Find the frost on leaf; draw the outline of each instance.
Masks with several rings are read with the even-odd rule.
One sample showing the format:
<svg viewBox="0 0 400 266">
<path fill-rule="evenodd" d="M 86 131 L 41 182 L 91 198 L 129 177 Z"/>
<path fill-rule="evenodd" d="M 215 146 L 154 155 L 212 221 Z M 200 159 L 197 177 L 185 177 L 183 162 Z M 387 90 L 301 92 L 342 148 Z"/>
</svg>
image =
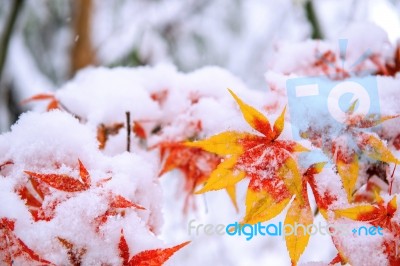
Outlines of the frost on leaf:
<svg viewBox="0 0 400 266">
<path fill-rule="evenodd" d="M 386 163 L 394 163 L 398 165 L 399 161 L 388 148 L 385 142 L 377 135 L 365 130 L 376 126 L 388 120 L 399 117 L 398 115 L 384 116 L 374 115 L 365 115 L 355 114 L 354 110 L 358 101 L 354 101 L 348 109 L 346 113 L 344 125 L 340 132 L 333 136 L 325 133 L 319 132 L 311 126 L 306 132 L 302 132 L 301 136 L 310 140 L 325 152 L 334 161 L 338 173 L 341 178 L 344 189 L 347 195 L 348 202 L 354 202 L 355 187 L 360 173 L 360 157 L 365 156 L 366 158 Z"/>
<path fill-rule="evenodd" d="M 377 192 L 375 193 L 376 203 L 374 204 L 363 204 L 348 208 L 335 210 L 335 214 L 337 218 L 345 218 L 357 221 L 366 222 L 375 227 L 382 230 L 385 237 L 382 246 L 383 252 L 387 258 L 390 266 L 396 266 L 400 262 L 398 252 L 400 245 L 400 225 L 398 219 L 394 219 L 394 215 L 398 208 L 397 203 L 397 195 L 393 197 L 386 203 Z"/>
<path fill-rule="evenodd" d="M 294 141 L 278 139 L 284 129 L 284 122 L 285 108 L 272 126 L 268 119 L 256 109 L 245 103 L 231 91 L 230 92 L 240 107 L 244 118 L 251 127 L 261 134 L 231 131 L 223 132 L 208 139 L 185 144 L 189 147 L 197 147 L 224 157 L 220 165 L 214 170 L 202 189 L 197 192 L 202 193 L 215 190 L 232 188 L 247 175 L 250 179 L 246 200 L 246 213 L 243 223 L 253 223 L 262 222 L 273 218 L 281 212 L 293 196 L 295 199 L 287 215 L 285 222 L 290 223 L 294 222 L 295 218 L 307 223 L 312 223 L 313 218 L 308 201 L 305 182 L 298 168 L 297 163 L 292 153 L 308 151 L 303 147 Z M 303 238 L 296 238 L 290 237 L 286 238 L 288 250 L 293 263 L 297 262 L 308 243 L 308 237 L 304 236 Z"/>
<path fill-rule="evenodd" d="M 145 208 L 139 205 L 132 202 L 124 197 L 120 195 L 115 195 L 111 194 L 109 197 L 109 206 L 107 210 L 102 214 L 95 218 L 94 223 L 96 227 L 96 232 L 99 233 L 100 229 L 101 226 L 107 222 L 107 221 L 110 217 L 119 215 L 122 217 L 126 216 L 125 215 L 125 209 L 129 208 L 141 210 L 146 210 Z"/>
</svg>

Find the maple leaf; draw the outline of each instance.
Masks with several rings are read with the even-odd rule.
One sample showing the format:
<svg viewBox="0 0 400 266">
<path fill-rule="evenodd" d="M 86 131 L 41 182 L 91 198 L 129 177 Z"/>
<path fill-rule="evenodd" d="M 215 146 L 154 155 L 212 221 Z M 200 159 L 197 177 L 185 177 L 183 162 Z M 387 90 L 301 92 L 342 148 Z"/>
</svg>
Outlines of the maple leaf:
<svg viewBox="0 0 400 266">
<path fill-rule="evenodd" d="M 12 266 L 13 262 L 16 257 L 23 257 L 26 263 L 31 263 L 36 262 L 45 264 L 50 265 L 55 265 L 50 262 L 42 258 L 30 248 L 19 238 L 14 234 L 15 221 L 7 218 L 0 218 L 0 260 L 6 264 Z"/>
<path fill-rule="evenodd" d="M 306 183 L 299 171 L 296 160 L 292 157 L 292 153 L 307 151 L 304 147 L 294 141 L 278 139 L 284 128 L 285 108 L 276 120 L 273 127 L 264 115 L 251 106 L 245 103 L 230 90 L 229 91 L 239 105 L 244 118 L 250 126 L 263 135 L 243 132 L 229 131 L 212 136 L 207 139 L 185 144 L 190 147 L 197 147 L 216 154 L 225 158 L 213 172 L 202 189 L 196 193 L 203 193 L 214 190 L 232 188 L 247 175 L 250 179 L 246 199 L 246 214 L 242 223 L 255 223 L 265 221 L 273 218 L 281 212 L 294 197 L 293 202 L 286 216 L 285 223 L 290 224 L 300 221 L 307 225 L 313 222 L 313 217 L 306 192 L 307 188 Z M 308 243 L 309 236 L 305 235 L 300 237 L 286 236 L 286 242 L 293 265 L 297 262 Z"/>
<path fill-rule="evenodd" d="M 146 250 L 138 253 L 131 258 L 130 257 L 129 247 L 127 243 L 122 230 L 121 231 L 120 241 L 118 245 L 119 255 L 121 258 L 124 266 L 160 266 L 164 264 L 173 254 L 182 248 L 190 243 L 190 241 L 185 242 L 170 248 L 160 249 Z"/>
<path fill-rule="evenodd" d="M 55 95 L 51 94 L 47 94 L 43 93 L 44 94 L 38 94 L 31 97 L 22 101 L 21 103 L 24 104 L 26 104 L 33 101 L 45 100 L 49 100 L 50 101 L 47 107 L 47 111 L 53 110 L 54 109 L 58 109 L 60 108 L 60 104 L 58 100 L 56 99 Z"/>
<path fill-rule="evenodd" d="M 375 193 L 380 193 L 381 191 L 385 191 L 390 190 L 389 186 L 381 179 L 376 176 L 372 176 L 374 177 L 369 178 L 367 182 L 358 190 L 356 192 L 354 195 L 354 202 L 359 202 L 357 203 L 365 202 L 369 202 L 371 203 L 375 201 L 376 197 L 375 198 Z"/>
<path fill-rule="evenodd" d="M 109 207 L 107 211 L 95 218 L 96 232 L 99 232 L 100 228 L 100 226 L 107 222 L 108 218 L 111 216 L 121 215 L 123 218 L 125 215 L 125 211 L 119 209 L 123 209 L 130 208 L 141 210 L 146 210 L 145 208 L 139 205 L 132 202 L 124 197 L 120 195 L 118 195 L 110 194 L 109 201 Z"/>
<path fill-rule="evenodd" d="M 45 196 L 50 194 L 49 189 L 42 184 L 40 184 L 35 178 L 30 178 L 27 186 L 24 186 L 16 191 L 20 198 L 25 201 L 25 205 L 27 206 L 29 211 L 32 215 L 34 221 L 44 220 L 49 222 L 54 216 L 54 211 L 56 207 L 60 202 L 56 199 L 48 202 L 44 206 L 44 200 Z"/>
<path fill-rule="evenodd" d="M 135 121 L 133 123 L 132 130 L 136 135 L 137 136 L 142 139 L 146 139 L 147 135 L 145 130 L 141 124 L 139 122 Z"/>
<path fill-rule="evenodd" d="M 338 173 L 341 178 L 344 189 L 347 195 L 348 202 L 352 202 L 356 184 L 359 174 L 359 157 L 363 155 L 371 159 L 382 162 L 399 164 L 399 161 L 391 152 L 383 140 L 373 133 L 364 132 L 366 129 L 374 127 L 388 120 L 399 117 L 399 115 L 381 116 L 373 114 L 369 115 L 362 115 L 354 113 L 358 100 L 355 100 L 350 106 L 346 112 L 345 121 L 342 129 L 337 136 L 331 136 L 321 141 L 323 134 L 318 134 L 315 130 L 311 128 L 306 132 L 302 132 L 302 137 L 310 139 L 316 145 L 322 146 L 324 152 L 332 158 L 336 166 Z"/>
<path fill-rule="evenodd" d="M 369 223 L 374 226 L 383 228 L 388 230 L 398 237 L 400 236 L 400 225 L 396 220 L 392 219 L 397 209 L 397 196 L 395 196 L 386 204 L 377 192 L 376 195 L 377 203 L 372 205 L 373 204 L 367 204 L 359 205 L 352 207 L 344 209 L 335 210 L 336 217 L 345 217 L 353 220 L 360 221 L 365 221 Z"/>
<path fill-rule="evenodd" d="M 334 210 L 336 217 L 342 217 L 357 221 L 364 221 L 378 228 L 382 228 L 387 230 L 393 234 L 393 238 L 387 237 L 384 240 L 382 245 L 384 252 L 387 256 L 388 261 L 390 266 L 395 266 L 399 265 L 398 249 L 400 248 L 399 238 L 400 236 L 400 225 L 396 219 L 393 220 L 394 214 L 397 210 L 397 196 L 392 197 L 386 204 L 377 191 L 375 191 L 376 204 L 365 204 L 343 209 Z"/>
<path fill-rule="evenodd" d="M 392 76 L 394 77 L 400 70 L 400 45 L 397 45 L 393 57 L 390 58 L 384 65 L 380 63 L 376 62 L 376 60 L 372 60 L 374 61 L 372 62 L 376 64 L 378 68 L 378 73 L 377 71 L 376 75 L 383 75 Z"/>
<path fill-rule="evenodd" d="M 321 194 L 318 188 L 317 181 L 315 178 L 315 175 L 321 173 L 321 172 L 326 164 L 326 162 L 320 162 L 322 163 L 317 163 L 312 165 L 307 169 L 303 175 L 303 179 L 310 185 L 312 191 L 320 213 L 327 221 L 328 219 L 327 212 L 331 205 L 336 201 L 337 201 L 337 196 L 333 194 L 329 191 L 325 191 Z"/>
<path fill-rule="evenodd" d="M 81 180 L 79 180 L 64 174 L 41 174 L 33 172 L 27 171 L 23 171 L 27 174 L 33 178 L 36 178 L 41 181 L 58 190 L 69 192 L 78 192 L 88 190 L 91 185 L 91 180 L 90 176 L 88 172 L 80 160 L 78 158 L 79 168 L 79 173 Z"/>
<path fill-rule="evenodd" d="M 184 207 L 185 211 L 187 210 L 190 197 L 198 186 L 204 183 L 208 178 L 211 173 L 221 161 L 221 157 L 198 148 L 188 147 L 182 143 L 176 142 L 178 143 L 163 143 L 159 145 L 160 149 L 161 158 L 164 162 L 159 175 L 160 176 L 174 169 L 180 170 L 184 174 L 185 180 L 184 189 L 186 190 L 187 194 Z"/>
<path fill-rule="evenodd" d="M 116 123 L 112 125 L 108 125 L 100 124 L 97 129 L 97 139 L 99 143 L 99 149 L 104 149 L 109 138 L 111 136 L 118 134 L 120 130 L 121 129 L 125 126 L 124 125 L 123 123 Z"/>
</svg>

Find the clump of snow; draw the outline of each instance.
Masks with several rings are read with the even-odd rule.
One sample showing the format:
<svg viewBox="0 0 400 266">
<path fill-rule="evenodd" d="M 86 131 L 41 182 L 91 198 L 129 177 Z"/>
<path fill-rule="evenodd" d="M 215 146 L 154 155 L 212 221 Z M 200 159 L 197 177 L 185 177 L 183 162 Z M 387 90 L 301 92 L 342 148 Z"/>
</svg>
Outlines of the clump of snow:
<svg viewBox="0 0 400 266">
<path fill-rule="evenodd" d="M 0 197 L 0 217 L 15 221 L 15 234 L 30 248 L 43 258 L 57 265 L 65 265 L 69 263 L 67 251 L 59 239 L 64 239 L 73 244 L 75 248 L 86 250 L 82 260 L 83 265 L 103 264 L 121 264 L 118 252 L 118 245 L 121 229 L 123 229 L 132 255 L 147 249 L 157 248 L 164 244 L 154 235 L 159 233 L 163 220 L 161 210 L 162 193 L 156 175 L 156 170 L 151 163 L 132 153 L 125 153 L 115 156 L 107 156 L 98 150 L 95 132 L 65 112 L 53 111 L 48 113 L 27 113 L 22 116 L 17 124 L 13 126 L 11 132 L 0 136 L 1 155 L 0 159 L 2 163 L 7 161 L 12 163 L 2 167 L 0 173 L 0 188 L 2 197 Z M 42 174 L 65 174 L 71 179 L 79 179 L 78 158 L 90 174 L 91 186 L 81 191 L 70 192 L 47 185 L 37 178 L 35 180 L 45 186 L 47 191 L 42 199 L 31 186 L 31 178 L 24 170 Z M 30 211 L 30 202 L 22 197 L 20 191 L 25 186 L 40 202 L 48 218 L 35 220 Z M 143 206 L 145 210 L 134 208 L 122 208 L 106 215 L 106 221 L 98 221 L 111 207 L 112 201 L 118 195 L 135 204 Z M 7 249 L 0 252 L 0 259 L 4 259 Z M 27 264 L 19 257 L 15 263 Z M 46 203 L 55 202 L 54 209 Z"/>
</svg>

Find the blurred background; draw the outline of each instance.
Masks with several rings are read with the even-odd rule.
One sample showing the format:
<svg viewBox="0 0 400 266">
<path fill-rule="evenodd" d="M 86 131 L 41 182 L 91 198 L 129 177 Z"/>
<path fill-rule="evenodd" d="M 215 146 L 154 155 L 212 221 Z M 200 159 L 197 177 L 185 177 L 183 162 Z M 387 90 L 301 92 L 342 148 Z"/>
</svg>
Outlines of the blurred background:
<svg viewBox="0 0 400 266">
<path fill-rule="evenodd" d="M 22 111 L 20 101 L 36 94 L 55 90 L 72 77 L 80 69 L 90 65 L 107 67 L 153 65 L 160 63 L 173 63 L 180 71 L 190 71 L 205 65 L 216 65 L 226 68 L 245 81 L 250 88 L 265 89 L 263 74 L 268 69 L 268 61 L 276 46 L 283 42 L 298 42 L 309 38 L 320 39 L 332 39 L 352 22 L 359 21 L 372 21 L 384 28 L 389 33 L 389 39 L 394 43 L 400 35 L 400 25 L 399 18 L 400 0 L 206 0 L 30 0 L 0 0 L 0 132 L 6 132 Z"/>
</svg>

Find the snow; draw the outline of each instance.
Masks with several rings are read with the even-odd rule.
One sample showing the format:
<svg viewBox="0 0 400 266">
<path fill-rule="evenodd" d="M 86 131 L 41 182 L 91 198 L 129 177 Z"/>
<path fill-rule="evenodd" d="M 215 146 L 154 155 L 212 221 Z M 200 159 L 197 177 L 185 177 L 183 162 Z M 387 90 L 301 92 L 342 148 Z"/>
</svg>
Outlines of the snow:
<svg viewBox="0 0 400 266">
<path fill-rule="evenodd" d="M 273 123 L 284 107 L 293 108 L 287 86 L 291 80 L 319 76 L 324 78 L 312 80 L 333 87 L 348 80 L 340 76 L 343 56 L 335 41 L 309 41 L 278 45 L 265 73 L 268 91 L 252 90 L 239 78 L 225 69 L 215 66 L 205 67 L 188 73 L 180 72 L 171 64 L 161 64 L 151 67 L 85 68 L 54 93 L 64 111 L 59 110 L 47 112 L 40 106 L 22 115 L 10 131 L 0 136 L 0 164 L 12 162 L 0 168 L 0 215 L 16 222 L 15 233 L 24 243 L 47 260 L 59 265 L 68 264 L 68 254 L 60 238 L 86 250 L 82 265 L 105 263 L 116 265 L 121 263 L 118 252 L 118 243 L 122 228 L 131 254 L 192 240 L 191 244 L 173 256 L 166 265 L 242 265 L 271 264 L 289 265 L 284 238 L 256 237 L 248 242 L 244 237 L 195 235 L 188 234 L 188 222 L 194 220 L 196 224 L 230 224 L 243 219 L 248 180 L 241 181 L 236 189 L 240 212 L 235 211 L 227 194 L 220 191 L 193 196 L 195 208 L 184 213 L 183 176 L 176 170 L 158 178 L 161 165 L 158 144 L 202 139 L 227 130 L 255 132 L 244 120 L 236 103 L 227 90 L 231 88 L 239 97 L 265 114 Z M 311 105 L 306 105 L 301 124 L 296 119 L 296 113 L 288 112 L 282 139 L 293 139 L 293 132 L 297 129 L 323 135 L 322 139 L 298 140 L 305 146 L 328 157 L 336 154 L 332 147 L 356 149 L 355 143 L 348 143 L 348 137 L 355 137 L 343 124 L 329 125 L 329 109 L 325 109 L 328 99 L 338 102 L 341 95 L 320 94 Z M 365 71 L 378 71 L 394 52 L 385 32 L 374 24 L 353 24 L 338 37 L 348 39 L 345 69 L 353 76 L 366 81 Z M 310 238 L 310 243 L 300 261 L 304 265 L 320 265 L 320 261 L 326 264 L 334 257 L 338 246 L 352 265 L 386 265 L 387 260 L 382 247 L 384 237 L 371 238 L 351 236 L 334 238 L 335 244 L 329 236 L 315 235 Z M 73 193 L 47 184 L 43 206 L 47 220 L 35 221 L 27 203 L 18 193 L 24 186 L 38 199 L 40 193 L 33 191 L 33 175 L 25 172 L 68 176 L 70 180 L 85 182 L 79 167 L 79 160 L 88 171 L 91 179 L 90 187 Z M 332 194 L 338 198 L 329 206 L 327 222 L 320 213 L 314 217 L 316 223 L 335 225 L 363 226 L 369 223 L 336 218 L 333 211 L 356 205 L 349 203 L 332 158 L 322 172 L 315 176 L 318 195 Z M 375 76 L 379 95 L 380 111 L 384 116 L 400 113 L 398 105 L 398 77 Z M 243 166 L 248 173 L 263 171 L 262 178 L 270 178 L 270 174 L 277 172 L 279 158 L 271 156 L 274 150 L 261 150 L 259 160 Z M 373 136 L 382 136 L 393 150 L 393 141 L 400 129 L 395 119 L 373 129 Z M 146 209 L 126 208 L 108 216 L 105 222 L 98 224 L 97 220 L 109 210 L 117 194 Z M 131 152 L 127 152 L 126 112 L 130 113 L 131 122 L 139 123 L 145 129 L 146 139 L 132 133 Z M 125 127 L 109 137 L 103 150 L 99 149 L 98 130 L 100 125 L 111 126 L 120 123 Z M 127 46 L 138 34 L 134 28 L 128 35 L 111 40 L 100 53 L 107 62 L 107 49 L 113 50 L 120 40 Z M 371 161 L 365 159 L 361 164 L 357 189 L 363 186 L 368 177 L 365 172 Z M 297 158 L 302 172 L 320 156 L 299 156 Z M 268 223 L 278 223 L 284 220 L 287 209 Z M 169 5 L 168 15 L 179 13 L 180 5 Z M 350 68 L 367 50 L 370 54 L 355 68 Z M 101 39 L 114 29 L 103 25 L 104 32 L 95 37 Z M 312 211 L 316 208 L 314 197 L 308 188 Z M 269 20 L 260 14 L 251 23 Z M 131 21 L 131 13 L 126 9 L 123 20 Z M 171 18 L 159 18 L 153 14 L 151 23 L 158 24 L 158 20 Z M 320 58 L 325 54 L 331 55 L 325 60 L 333 60 L 331 65 Z M 394 193 L 398 193 L 398 180 L 396 176 Z M 399 222 L 400 218 L 398 210 L 393 220 Z M 205 162 L 199 162 L 198 166 L 206 168 Z M 19 257 L 17 263 L 27 263 Z M 267 163 L 262 159 L 273 157 Z M 247 9 L 257 8 L 248 4 Z M 369 258 L 372 249 L 375 256 Z"/>
<path fill-rule="evenodd" d="M 162 192 L 155 174 L 155 168 L 151 163 L 134 154 L 123 153 L 114 157 L 105 156 L 97 148 L 95 133 L 70 115 L 59 111 L 54 111 L 47 113 L 25 113 L 10 132 L 1 136 L 2 150 L 1 161 L 13 161 L 12 165 L 5 166 L 0 178 L 2 194 L 0 216 L 16 220 L 15 234 L 26 244 L 44 258 L 58 265 L 68 264 L 68 257 L 65 250 L 56 238 L 60 237 L 66 239 L 78 247 L 84 247 L 88 250 L 82 263 L 88 265 L 101 262 L 114 264 L 119 263 L 117 247 L 121 229 L 124 229 L 124 233 L 133 254 L 143 250 L 159 247 L 163 244 L 153 235 L 161 230 L 162 219 L 161 206 Z M 29 176 L 23 172 L 28 170 L 32 172 L 66 174 L 72 178 L 79 175 L 77 168 L 78 159 L 82 161 L 91 176 L 92 186 L 86 191 L 69 193 L 50 188 L 50 194 L 44 198 L 43 206 L 46 206 L 46 202 L 54 200 L 59 201 L 54 211 L 54 217 L 49 221 L 33 222 L 27 207 L 15 191 L 29 184 Z M 109 217 L 107 221 L 96 230 L 94 221 L 109 209 L 109 197 L 113 195 L 120 195 L 146 208 L 146 210 L 135 210 L 127 209 L 125 217 L 120 214 Z M 95 184 L 108 177 L 112 179 L 100 185 Z"/>
</svg>

